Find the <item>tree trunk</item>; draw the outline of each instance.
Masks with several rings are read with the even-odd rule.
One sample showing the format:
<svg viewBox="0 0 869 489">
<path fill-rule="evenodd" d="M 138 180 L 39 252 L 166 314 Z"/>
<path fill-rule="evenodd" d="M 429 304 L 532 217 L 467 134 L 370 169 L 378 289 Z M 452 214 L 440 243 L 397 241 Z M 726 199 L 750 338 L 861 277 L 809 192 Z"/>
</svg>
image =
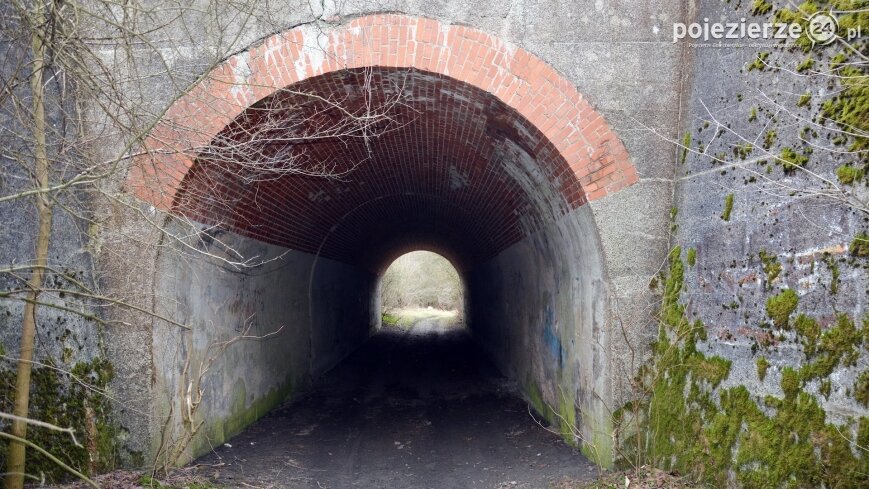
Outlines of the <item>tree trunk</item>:
<svg viewBox="0 0 869 489">
<path fill-rule="evenodd" d="M 36 326 L 37 301 L 42 285 L 47 260 L 51 229 L 52 211 L 49 195 L 46 191 L 49 187 L 48 161 L 46 143 L 46 121 L 43 80 L 45 47 L 42 36 L 45 22 L 45 15 L 41 1 L 36 1 L 31 34 L 33 55 L 31 84 L 33 115 L 34 167 L 37 187 L 43 191 L 37 195 L 38 227 L 36 243 L 35 265 L 28 283 L 31 293 L 24 309 L 19 357 L 17 367 L 16 387 L 13 413 L 21 418 L 12 421 L 11 434 L 22 439 L 26 439 L 27 423 L 19 419 L 28 417 L 30 384 Z M 20 489 L 23 485 L 25 470 L 25 445 L 18 441 L 10 441 L 5 484 L 5 489 Z"/>
</svg>

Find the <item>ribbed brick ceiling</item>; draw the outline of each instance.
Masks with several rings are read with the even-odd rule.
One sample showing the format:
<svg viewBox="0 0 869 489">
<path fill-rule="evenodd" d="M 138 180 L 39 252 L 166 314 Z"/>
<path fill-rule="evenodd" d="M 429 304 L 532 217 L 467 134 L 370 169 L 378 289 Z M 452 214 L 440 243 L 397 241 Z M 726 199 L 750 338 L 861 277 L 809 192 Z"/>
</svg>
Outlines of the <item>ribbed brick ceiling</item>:
<svg viewBox="0 0 869 489">
<path fill-rule="evenodd" d="M 575 176 L 553 145 L 521 115 L 488 93 L 456 79 L 414 69 L 376 68 L 369 70 L 336 71 L 302 81 L 257 102 L 222 131 L 194 163 L 173 203 L 175 212 L 267 242 L 375 269 L 402 252 L 422 248 L 438 251 L 466 268 L 497 253 L 584 202 L 583 192 Z M 348 127 L 342 109 L 361 117 L 368 107 L 388 107 L 388 118 L 379 118 L 369 129 L 374 137 L 361 137 L 357 127 Z M 255 167 L 286 168 L 290 160 L 298 171 L 282 175 L 254 171 Z M 340 175 L 337 179 L 308 175 L 324 169 Z M 350 137 L 310 137 L 315 135 L 348 133 L 357 130 Z"/>
</svg>

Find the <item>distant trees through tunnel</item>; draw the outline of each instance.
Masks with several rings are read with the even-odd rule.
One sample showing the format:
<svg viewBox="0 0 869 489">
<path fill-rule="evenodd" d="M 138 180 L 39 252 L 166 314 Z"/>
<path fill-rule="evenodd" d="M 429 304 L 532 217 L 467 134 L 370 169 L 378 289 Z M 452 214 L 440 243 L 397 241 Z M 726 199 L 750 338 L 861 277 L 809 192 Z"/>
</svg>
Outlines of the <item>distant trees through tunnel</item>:
<svg viewBox="0 0 869 489">
<path fill-rule="evenodd" d="M 464 307 L 464 288 L 462 279 L 455 267 L 444 257 L 432 252 L 420 250 L 404 254 L 390 264 L 381 278 L 380 286 L 382 326 L 411 326 L 418 320 L 430 320 L 457 326 L 461 324 Z"/>
</svg>

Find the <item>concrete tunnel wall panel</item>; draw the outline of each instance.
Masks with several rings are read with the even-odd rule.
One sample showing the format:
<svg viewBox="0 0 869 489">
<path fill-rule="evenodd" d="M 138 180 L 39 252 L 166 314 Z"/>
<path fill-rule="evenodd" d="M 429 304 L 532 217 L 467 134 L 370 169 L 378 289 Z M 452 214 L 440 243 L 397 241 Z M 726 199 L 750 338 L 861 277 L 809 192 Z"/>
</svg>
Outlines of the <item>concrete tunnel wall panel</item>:
<svg viewBox="0 0 869 489">
<path fill-rule="evenodd" d="M 376 277 L 364 270 L 324 258 L 259 242 L 232 233 L 222 232 L 215 238 L 247 256 L 260 257 L 265 263 L 256 267 L 238 269 L 216 259 L 189 257 L 179 260 L 175 254 L 165 254 L 158 264 L 158 288 L 164 292 L 160 299 L 166 314 L 193 327 L 193 335 L 185 334 L 174 325 L 160 324 L 155 331 L 152 348 L 155 370 L 155 420 L 164 420 L 168 416 L 175 422 L 166 424 L 174 440 L 184 435 L 181 425 L 186 408 L 184 395 L 189 385 L 200 386 L 203 394 L 197 417 L 205 422 L 181 460 L 186 460 L 209 451 L 211 444 L 222 443 L 290 395 L 310 385 L 311 380 L 337 364 L 365 341 L 371 331 L 369 293 Z M 221 351 L 221 343 L 241 335 L 251 336 Z M 200 385 L 197 380 L 204 366 L 209 368 Z M 207 252 L 220 253 L 207 244 L 199 243 Z M 188 357 L 191 363 L 185 366 L 180 360 Z M 161 422 L 154 430 L 165 429 Z"/>
<path fill-rule="evenodd" d="M 567 441 L 581 447 L 592 461 L 605 465 L 610 464 L 611 424 L 607 403 L 610 398 L 609 332 L 607 328 L 608 286 L 593 216 L 587 207 L 583 207 L 506 250 L 498 256 L 472 271 L 469 277 L 469 303 L 473 335 L 503 373 L 518 382 L 523 392 L 534 408 L 548 419 Z"/>
</svg>

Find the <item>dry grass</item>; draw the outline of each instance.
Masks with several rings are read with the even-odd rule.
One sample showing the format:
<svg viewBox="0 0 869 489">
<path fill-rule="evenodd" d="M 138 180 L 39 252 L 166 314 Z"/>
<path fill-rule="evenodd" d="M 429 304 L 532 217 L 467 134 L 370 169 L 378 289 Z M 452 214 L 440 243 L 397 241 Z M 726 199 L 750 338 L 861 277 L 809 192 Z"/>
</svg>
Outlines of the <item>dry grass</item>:
<svg viewBox="0 0 869 489">
<path fill-rule="evenodd" d="M 205 478 L 197 475 L 191 474 L 189 468 L 184 468 L 175 471 L 167 477 L 159 480 L 144 475 L 139 471 L 118 470 L 97 476 L 92 479 L 102 488 L 109 489 L 219 489 L 220 486 L 216 486 Z M 57 487 L 60 489 L 91 489 L 83 481 Z"/>
<path fill-rule="evenodd" d="M 455 322 L 458 316 L 458 312 L 454 310 L 450 311 L 431 308 L 404 308 L 391 310 L 383 314 L 383 325 L 404 328 L 408 328 L 420 321 L 425 320 L 432 320 L 447 324 Z"/>
<path fill-rule="evenodd" d="M 643 467 L 637 470 L 631 470 L 604 474 L 600 479 L 593 481 L 575 481 L 565 480 L 554 485 L 551 489 L 701 489 L 703 486 L 693 484 L 684 478 L 655 468 Z"/>
</svg>

